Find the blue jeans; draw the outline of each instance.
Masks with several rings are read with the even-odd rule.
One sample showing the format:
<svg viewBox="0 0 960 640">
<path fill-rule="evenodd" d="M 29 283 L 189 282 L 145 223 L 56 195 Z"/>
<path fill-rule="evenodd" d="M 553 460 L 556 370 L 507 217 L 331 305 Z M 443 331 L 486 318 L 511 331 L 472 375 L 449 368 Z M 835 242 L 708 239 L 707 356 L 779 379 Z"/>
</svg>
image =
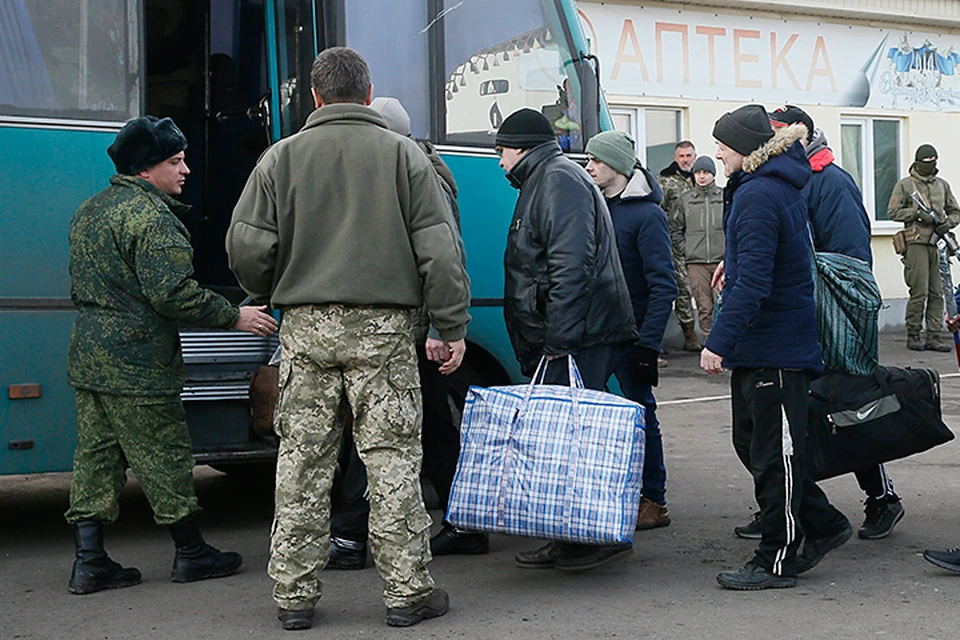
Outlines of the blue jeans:
<svg viewBox="0 0 960 640">
<path fill-rule="evenodd" d="M 636 347 L 632 346 L 622 347 L 617 356 L 614 372 L 626 397 L 631 400 L 645 407 L 645 433 L 646 441 L 641 495 L 660 505 L 666 504 L 665 492 L 666 472 L 664 461 L 662 438 L 656 413 L 656 402 L 651 385 L 637 381 L 635 374 Z"/>
</svg>

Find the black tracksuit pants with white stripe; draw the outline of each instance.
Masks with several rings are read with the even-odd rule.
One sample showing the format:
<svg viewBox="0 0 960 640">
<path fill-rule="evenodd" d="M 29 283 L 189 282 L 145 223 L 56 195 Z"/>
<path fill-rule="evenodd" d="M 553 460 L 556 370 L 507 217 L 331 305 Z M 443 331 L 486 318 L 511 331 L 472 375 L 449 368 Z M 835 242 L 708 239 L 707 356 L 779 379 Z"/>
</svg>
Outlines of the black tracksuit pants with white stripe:
<svg viewBox="0 0 960 640">
<path fill-rule="evenodd" d="M 810 374 L 805 371 L 767 368 L 761 369 L 738 368 L 733 370 L 731 381 L 732 393 L 733 440 L 736 452 L 753 477 L 756 499 L 761 511 L 760 522 L 762 538 L 754 559 L 759 565 L 778 575 L 797 576 L 796 554 L 804 534 L 811 539 L 834 535 L 846 526 L 847 518 L 830 504 L 823 492 L 804 472 L 804 456 L 808 420 L 807 399 Z"/>
</svg>

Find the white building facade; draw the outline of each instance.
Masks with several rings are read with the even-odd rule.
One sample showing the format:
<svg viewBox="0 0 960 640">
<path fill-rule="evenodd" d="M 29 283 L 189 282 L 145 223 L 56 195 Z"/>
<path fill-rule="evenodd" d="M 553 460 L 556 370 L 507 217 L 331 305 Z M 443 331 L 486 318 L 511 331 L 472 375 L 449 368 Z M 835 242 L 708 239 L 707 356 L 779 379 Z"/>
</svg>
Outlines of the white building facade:
<svg viewBox="0 0 960 640">
<path fill-rule="evenodd" d="M 940 153 L 940 175 L 960 190 L 960 19 L 960 2 L 953 0 L 698 0 L 670 3 L 625 0 L 621 2 L 579 2 L 581 18 L 594 53 L 600 58 L 601 79 L 617 128 L 629 131 L 638 142 L 638 157 L 655 173 L 672 161 L 674 143 L 689 138 L 701 154 L 715 154 L 712 125 L 724 113 L 750 101 L 763 104 L 770 110 L 788 103 L 803 107 L 823 130 L 839 162 L 861 186 L 873 231 L 874 270 L 887 306 L 880 317 L 882 329 L 902 328 L 907 295 L 900 259 L 893 251 L 891 236 L 903 225 L 887 220 L 886 208 L 894 184 L 907 174 L 917 146 L 931 142 Z"/>
</svg>

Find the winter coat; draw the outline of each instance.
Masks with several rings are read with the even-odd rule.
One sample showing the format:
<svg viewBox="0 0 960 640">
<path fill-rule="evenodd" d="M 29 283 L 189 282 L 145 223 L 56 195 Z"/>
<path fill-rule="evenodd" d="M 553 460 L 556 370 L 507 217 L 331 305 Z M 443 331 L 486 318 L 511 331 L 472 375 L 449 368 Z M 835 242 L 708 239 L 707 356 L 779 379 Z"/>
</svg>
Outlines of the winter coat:
<svg viewBox="0 0 960 640">
<path fill-rule="evenodd" d="M 903 222 L 907 230 L 908 244 L 929 244 L 936 225 L 924 222 L 919 217 L 919 209 L 912 197 L 913 191 L 918 191 L 923 197 L 929 207 L 933 209 L 943 222 L 953 229 L 960 221 L 960 207 L 947 181 L 934 175 L 922 177 L 911 165 L 910 176 L 899 181 L 893 189 L 888 206 L 888 219 Z"/>
<path fill-rule="evenodd" d="M 659 205 L 663 194 L 652 174 L 638 165 L 622 194 L 606 200 L 615 229 L 621 264 L 629 291 L 633 311 L 639 330 L 637 345 L 662 352 L 662 340 L 677 292 L 669 233 L 665 214 Z"/>
<path fill-rule="evenodd" d="M 576 354 L 581 348 L 634 341 L 638 335 L 628 292 L 616 246 L 615 232 L 603 197 L 584 169 L 564 156 L 556 142 L 544 142 L 526 153 L 506 176 L 520 192 L 508 234 L 504 261 L 505 275 L 504 312 L 508 332 L 523 373 L 531 376 L 542 355 Z"/>
<path fill-rule="evenodd" d="M 714 181 L 704 187 L 696 186 L 684 192 L 678 200 L 678 218 L 683 224 L 685 259 L 686 263 L 714 264 L 723 260 L 725 244 L 723 228 L 723 191 Z"/>
<path fill-rule="evenodd" d="M 722 357 L 724 368 L 790 368 L 821 372 L 822 364 L 818 336 L 811 258 L 812 251 L 807 226 L 807 208 L 801 192 L 812 172 L 799 139 L 807 133 L 803 126 L 793 125 L 780 131 L 770 140 L 744 159 L 743 169 L 730 176 L 725 192 L 724 228 L 726 237 L 725 282 L 721 309 L 705 347 Z"/>
<path fill-rule="evenodd" d="M 834 158 L 831 150 L 825 146 L 812 154 L 808 154 L 812 172 L 811 178 L 803 189 L 803 195 L 806 202 L 816 251 L 841 254 L 862 260 L 872 267 L 871 233 L 869 217 L 863 205 L 862 194 L 851 176 L 833 162 Z"/>
<path fill-rule="evenodd" d="M 382 117 L 372 109 L 357 104 L 343 103 L 324 106 L 313 112 L 300 132 L 275 144 L 265 152 L 252 173 L 234 211 L 226 242 L 230 265 L 242 287 L 255 298 L 279 307 L 329 303 L 416 308 L 426 301 L 433 325 L 446 341 L 464 338 L 469 317 L 469 286 L 459 236 L 442 187 L 428 158 L 413 140 L 388 131 Z"/>
<path fill-rule="evenodd" d="M 225 329 L 235 326 L 240 311 L 225 298 L 202 287 L 193 279 L 193 252 L 188 231 L 175 214 L 185 214 L 190 208 L 146 181 L 133 176 L 115 175 L 110 180 L 110 186 L 83 203 L 72 219 L 69 232 L 71 297 L 78 310 L 68 348 L 68 381 L 73 387 L 109 394 L 143 396 L 176 395 L 182 390 L 186 373 L 180 345 L 178 323 Z"/>
</svg>

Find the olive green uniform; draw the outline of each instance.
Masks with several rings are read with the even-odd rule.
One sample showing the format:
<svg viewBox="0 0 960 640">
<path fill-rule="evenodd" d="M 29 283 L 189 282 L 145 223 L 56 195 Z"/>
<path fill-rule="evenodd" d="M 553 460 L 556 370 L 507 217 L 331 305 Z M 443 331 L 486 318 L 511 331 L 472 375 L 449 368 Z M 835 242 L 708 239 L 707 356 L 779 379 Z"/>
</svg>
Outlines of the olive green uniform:
<svg viewBox="0 0 960 640">
<path fill-rule="evenodd" d="M 909 297 L 905 317 L 908 336 L 919 337 L 926 319 L 927 343 L 938 339 L 943 323 L 944 300 L 939 271 L 939 260 L 936 245 L 935 226 L 919 208 L 911 195 L 918 191 L 929 207 L 936 212 L 945 228 L 954 228 L 960 221 L 960 207 L 947 181 L 934 175 L 922 176 L 911 166 L 910 176 L 899 181 L 895 186 L 888 205 L 888 219 L 904 223 L 908 238 L 906 252 L 902 257 L 905 281 L 909 289 Z"/>
<path fill-rule="evenodd" d="M 681 326 L 692 326 L 694 321 L 693 310 L 691 301 L 692 297 L 685 257 L 686 253 L 685 248 L 684 225 L 679 207 L 679 198 L 682 193 L 693 187 L 693 182 L 676 173 L 666 176 L 662 174 L 657 178 L 663 191 L 662 209 L 667 213 L 668 223 L 670 233 L 678 295 L 674 303 L 675 314 Z"/>
<path fill-rule="evenodd" d="M 118 494 L 125 481 L 125 467 L 128 463 L 145 490 L 158 524 L 172 524 L 200 510 L 193 490 L 191 444 L 179 395 L 186 377 L 179 340 L 178 321 L 205 327 L 230 328 L 236 323 L 240 311 L 223 297 L 202 288 L 191 278 L 193 254 L 187 230 L 175 215 L 190 209 L 147 182 L 134 176 L 114 175 L 110 186 L 82 204 L 70 225 L 71 297 L 78 310 L 68 349 L 68 382 L 76 388 L 78 440 L 67 520 L 71 523 L 90 520 L 112 523 L 119 513 Z"/>
</svg>

